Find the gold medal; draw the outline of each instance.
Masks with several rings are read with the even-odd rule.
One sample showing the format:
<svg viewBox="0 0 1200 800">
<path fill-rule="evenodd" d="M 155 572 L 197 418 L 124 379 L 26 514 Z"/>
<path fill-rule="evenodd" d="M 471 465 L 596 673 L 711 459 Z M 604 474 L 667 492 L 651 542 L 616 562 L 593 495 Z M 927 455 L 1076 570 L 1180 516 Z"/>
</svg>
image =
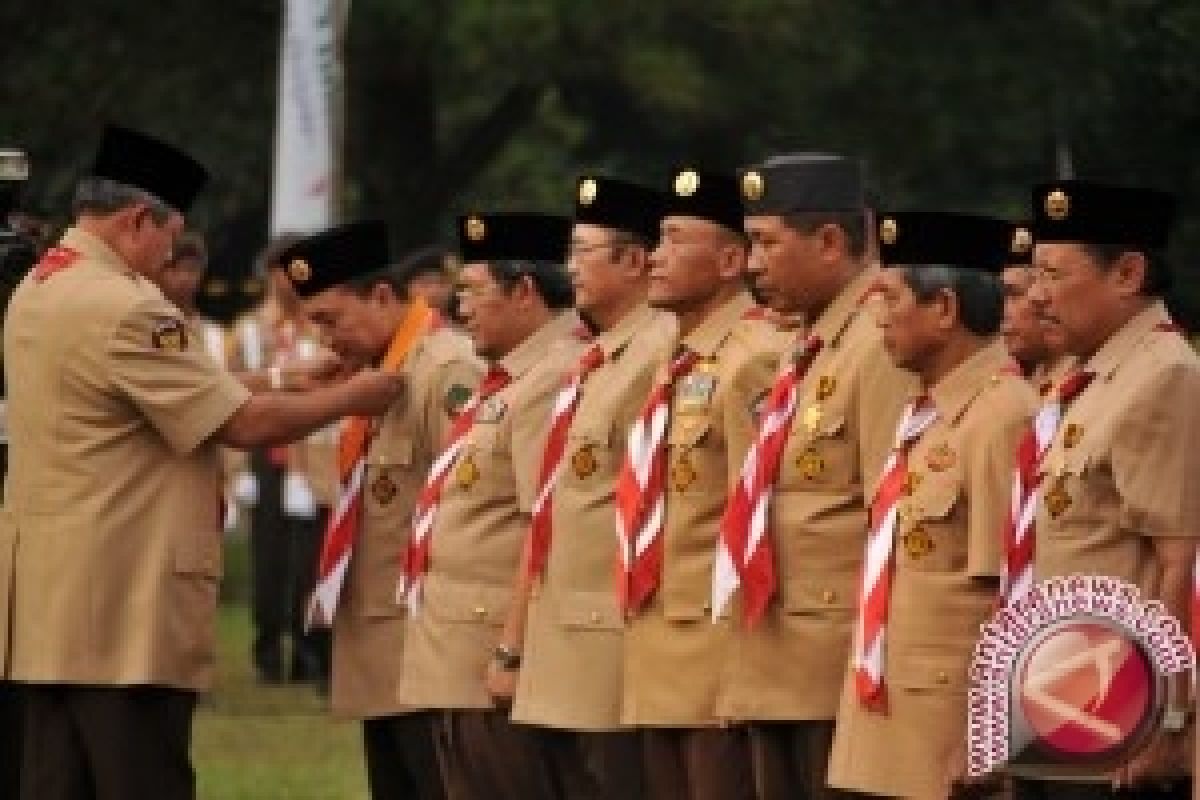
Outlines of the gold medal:
<svg viewBox="0 0 1200 800">
<path fill-rule="evenodd" d="M 911 496 L 919 487 L 924 477 L 920 473 L 909 471 L 906 475 L 902 491 L 904 495 Z"/>
<path fill-rule="evenodd" d="M 820 377 L 818 383 L 816 396 L 818 401 L 824 401 L 830 398 L 833 394 L 836 388 L 836 379 L 832 376 L 825 375 Z"/>
<path fill-rule="evenodd" d="M 1083 434 L 1083 430 L 1082 426 L 1073 423 L 1069 423 L 1064 430 L 1064 447 L 1068 449 L 1075 447 L 1079 442 Z"/>
<path fill-rule="evenodd" d="M 947 444 L 942 443 L 931 450 L 926 459 L 927 465 L 931 471 L 938 472 L 942 472 L 954 466 L 956 462 L 956 456 L 953 450 Z"/>
<path fill-rule="evenodd" d="M 811 405 L 806 408 L 803 417 L 803 424 L 806 430 L 810 435 L 816 433 L 823 417 L 823 409 L 818 405 Z"/>
<path fill-rule="evenodd" d="M 577 478 L 582 479 L 589 477 L 596 472 L 598 466 L 593 444 L 586 444 L 575 451 L 571 458 L 571 463 L 572 469 Z"/>
</svg>

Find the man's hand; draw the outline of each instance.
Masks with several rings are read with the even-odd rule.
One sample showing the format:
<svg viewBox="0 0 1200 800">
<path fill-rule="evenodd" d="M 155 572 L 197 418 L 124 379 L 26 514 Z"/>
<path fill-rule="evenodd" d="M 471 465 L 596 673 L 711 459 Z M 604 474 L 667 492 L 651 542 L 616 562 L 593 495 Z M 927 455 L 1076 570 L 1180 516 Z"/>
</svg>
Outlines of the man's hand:
<svg viewBox="0 0 1200 800">
<path fill-rule="evenodd" d="M 349 377 L 345 382 L 344 389 L 348 394 L 349 400 L 347 414 L 363 416 L 378 416 L 386 412 L 401 398 L 406 385 L 402 376 L 372 368 L 366 368 Z"/>
<path fill-rule="evenodd" d="M 492 698 L 494 704 L 500 708 L 508 708 L 512 703 L 515 692 L 519 671 L 504 668 L 493 658 L 488 661 L 485 679 L 485 686 Z"/>
<path fill-rule="evenodd" d="M 285 389 L 293 391 L 306 391 L 330 385 L 345 379 L 353 372 L 352 368 L 342 359 L 332 352 L 322 351 L 312 358 L 289 363 L 283 370 L 283 382 Z"/>
</svg>

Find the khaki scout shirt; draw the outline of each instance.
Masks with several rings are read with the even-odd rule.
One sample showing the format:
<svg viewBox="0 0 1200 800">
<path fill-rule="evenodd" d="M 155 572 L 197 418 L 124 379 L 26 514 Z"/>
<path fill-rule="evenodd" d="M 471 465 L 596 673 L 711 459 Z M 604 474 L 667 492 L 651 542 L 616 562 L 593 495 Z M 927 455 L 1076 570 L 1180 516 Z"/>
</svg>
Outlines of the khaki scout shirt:
<svg viewBox="0 0 1200 800">
<path fill-rule="evenodd" d="M 809 330 L 825 342 L 799 389 L 797 411 L 788 436 L 771 502 L 770 532 L 774 545 L 778 592 L 765 617 L 750 631 L 736 620 L 733 646 L 727 651 L 729 665 L 723 678 L 717 707 L 720 717 L 742 720 L 833 719 L 836 714 L 852 632 L 859 577 L 868 527 L 864 487 L 873 481 L 884 466 L 902 409 L 917 391 L 916 377 L 895 367 L 884 348 L 876 321 L 861 308 L 861 301 L 877 274 L 871 269 L 849 283 Z"/>
<path fill-rule="evenodd" d="M 213 631 L 221 565 L 219 449 L 211 437 L 248 398 L 248 392 L 195 340 L 178 310 L 148 281 L 132 272 L 104 242 L 79 228 L 71 228 L 60 244 L 82 254 L 72 265 L 40 282 L 30 274 L 18 287 L 9 310 L 4 346 L 9 382 L 11 441 L 5 532 L 11 561 L 0 597 L 11 598 L 11 629 L 0 641 L 9 643 L 6 676 L 16 681 L 118 685 L 155 684 L 197 690 L 208 688 L 213 668 Z"/>
<path fill-rule="evenodd" d="M 512 378 L 509 385 L 482 404 L 460 455 L 446 481 L 431 535 L 429 563 L 419 615 L 409 621 L 399 689 L 400 702 L 413 709 L 486 709 L 494 707 L 484 684 L 486 669 L 506 618 L 536 492 L 538 474 L 553 400 L 565 375 L 577 360 L 582 344 L 573 332 L 580 322 L 573 312 L 560 313 L 499 362 Z"/>
<path fill-rule="evenodd" d="M 1011 374 L 1011 359 L 999 342 L 986 346 L 947 375 L 930 393 L 939 418 L 920 438 L 908 456 L 910 493 L 900 501 L 885 648 L 886 714 L 863 710 L 849 674 L 841 700 L 829 776 L 830 786 L 885 795 L 928 798 L 944 796 L 943 778 L 953 753 L 962 746 L 966 731 L 968 671 L 980 626 L 988 619 L 996 596 L 996 582 L 981 579 L 998 577 L 1002 560 L 1001 532 L 1008 512 L 1016 446 L 1036 411 L 1036 396 L 1024 380 Z"/>
<path fill-rule="evenodd" d="M 701 357 L 690 374 L 676 382 L 667 437 L 668 455 L 663 562 L 660 586 L 645 609 L 628 622 L 625 637 L 622 701 L 622 723 L 643 726 L 695 727 L 716 724 L 715 701 L 730 638 L 730 614 L 715 624 L 710 621 L 712 576 L 719 523 L 731 485 L 736 480 L 756 429 L 755 408 L 772 384 L 779 362 L 780 334 L 766 322 L 742 319 L 753 303 L 744 293 L 721 307 L 679 343 Z"/>
<path fill-rule="evenodd" d="M 1069 407 L 1043 460 L 1043 494 L 1036 521 L 1035 580 L 1071 574 L 1114 576 L 1151 590 L 1148 580 L 1154 573 L 1153 539 L 1160 537 L 1194 537 L 1200 533 L 1200 362 L 1181 335 L 1155 328 L 1170 322 L 1163 304 L 1157 302 L 1130 320 L 1089 359 L 1084 368 L 1096 376 Z"/>
<path fill-rule="evenodd" d="M 446 441 L 453 417 L 479 382 L 483 368 L 467 337 L 447 327 L 427 333 L 412 349 L 401 370 L 407 388 L 401 400 L 383 417 L 369 445 L 358 536 L 334 621 L 331 709 L 339 717 L 369 718 L 402 712 L 398 695 L 405 630 L 404 607 L 396 602 L 396 588 L 400 577 L 399 558 L 410 536 L 414 504 L 432 463 Z"/>
<path fill-rule="evenodd" d="M 675 339 L 676 325 L 673 315 L 642 307 L 631 312 L 613 329 L 598 336 L 596 342 L 604 349 L 605 361 L 588 376 L 581 386 L 577 409 L 568 432 L 563 467 L 553 494 L 553 533 L 543 581 L 531 602 L 521 672 L 512 713 L 516 721 L 577 730 L 612 730 L 620 726 L 622 622 L 614 590 L 616 548 L 614 488 L 624 455 L 627 435 L 652 388 L 657 368 Z"/>
</svg>

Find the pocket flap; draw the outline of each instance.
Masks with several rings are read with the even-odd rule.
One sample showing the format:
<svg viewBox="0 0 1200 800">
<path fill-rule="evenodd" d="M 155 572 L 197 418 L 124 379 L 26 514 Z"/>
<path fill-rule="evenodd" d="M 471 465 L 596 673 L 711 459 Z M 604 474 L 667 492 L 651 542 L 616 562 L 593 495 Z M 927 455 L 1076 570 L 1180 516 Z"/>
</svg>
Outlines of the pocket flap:
<svg viewBox="0 0 1200 800">
<path fill-rule="evenodd" d="M 424 587 L 423 612 L 443 621 L 495 625 L 501 625 L 505 622 L 511 600 L 511 588 L 480 584 L 456 582 L 429 576 Z"/>
<path fill-rule="evenodd" d="M 889 665 L 892 673 L 887 676 L 887 681 L 901 688 L 919 690 L 964 692 L 967 688 L 971 654 L 969 650 L 959 653 L 931 648 L 910 648 L 899 652 Z"/>
<path fill-rule="evenodd" d="M 379 441 L 372 447 L 368 460 L 369 464 L 375 466 L 411 466 L 413 459 L 413 443 L 410 438 L 391 437 L 386 441 Z"/>
<path fill-rule="evenodd" d="M 602 630 L 615 631 L 623 629 L 623 621 L 613 591 L 567 591 L 558 597 L 558 618 L 561 625 L 569 629 Z"/>
<path fill-rule="evenodd" d="M 904 516 L 913 519 L 935 520 L 944 518 L 950 514 L 958 499 L 960 491 L 958 485 L 945 479 L 934 484 L 932 478 L 928 478 L 912 496 L 901 499 L 901 509 Z"/>
<path fill-rule="evenodd" d="M 842 611 L 854 609 L 858 581 L 856 576 L 830 576 L 793 577 L 787 580 L 783 586 L 782 599 L 783 609 L 788 613 L 802 613 L 831 610 Z"/>
</svg>

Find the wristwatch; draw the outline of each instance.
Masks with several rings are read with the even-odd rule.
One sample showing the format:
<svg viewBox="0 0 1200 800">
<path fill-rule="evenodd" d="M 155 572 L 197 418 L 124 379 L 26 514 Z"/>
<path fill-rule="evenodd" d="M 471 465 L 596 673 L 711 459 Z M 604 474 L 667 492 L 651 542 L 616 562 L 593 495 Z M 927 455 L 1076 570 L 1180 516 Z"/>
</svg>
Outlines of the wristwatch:
<svg viewBox="0 0 1200 800">
<path fill-rule="evenodd" d="M 520 669 L 522 658 L 520 652 L 503 644 L 496 646 L 493 652 L 493 659 L 504 671 L 515 671 Z"/>
<path fill-rule="evenodd" d="M 1191 709 L 1177 709 L 1167 708 L 1163 713 L 1160 728 L 1169 733 L 1178 733 L 1183 731 L 1187 726 L 1191 718 Z"/>
</svg>

